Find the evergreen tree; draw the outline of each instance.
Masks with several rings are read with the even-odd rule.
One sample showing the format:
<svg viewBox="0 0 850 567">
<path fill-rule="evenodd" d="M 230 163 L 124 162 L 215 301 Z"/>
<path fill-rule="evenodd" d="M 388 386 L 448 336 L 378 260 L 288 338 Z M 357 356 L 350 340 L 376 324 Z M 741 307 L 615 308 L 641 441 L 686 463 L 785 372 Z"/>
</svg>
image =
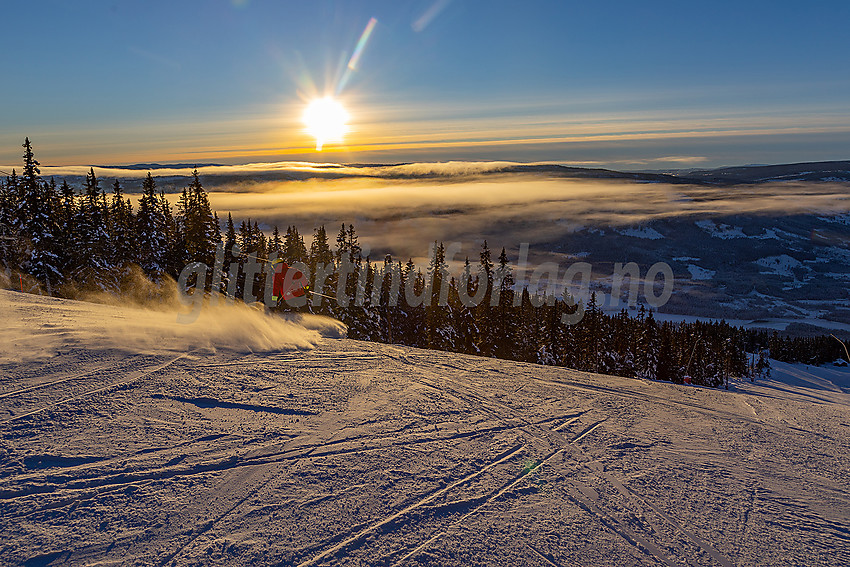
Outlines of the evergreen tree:
<svg viewBox="0 0 850 567">
<path fill-rule="evenodd" d="M 636 349 L 637 363 L 637 371 L 636 376 L 640 378 L 655 379 L 658 377 L 658 364 L 660 355 L 659 348 L 659 332 L 658 327 L 651 310 L 647 314 L 642 304 L 640 308 L 638 324 L 640 328 Z"/>
<path fill-rule="evenodd" d="M 257 260 L 267 260 L 267 242 L 264 234 L 257 224 L 256 220 L 251 230 L 253 240 L 255 244 L 255 248 L 254 252 Z"/>
<path fill-rule="evenodd" d="M 185 265 L 191 261 L 187 247 L 185 226 L 181 218 L 173 216 L 172 207 L 161 190 L 157 202 L 162 228 L 162 232 L 165 241 L 161 256 L 161 264 L 165 273 L 176 279 Z"/>
<path fill-rule="evenodd" d="M 0 180 L 0 269 L 7 268 L 13 263 L 10 257 L 13 249 L 12 243 L 15 239 L 12 235 L 12 218 L 9 192 L 6 184 Z"/>
<path fill-rule="evenodd" d="M 123 192 L 119 180 L 113 182 L 113 193 L 108 215 L 109 221 L 110 263 L 123 271 L 127 269 L 129 265 L 136 262 L 136 256 L 135 245 L 137 240 L 135 232 L 135 220 L 132 210 L 132 205 L 129 199 L 124 199 Z"/>
<path fill-rule="evenodd" d="M 523 287 L 520 297 L 520 304 L 517 308 L 509 305 L 516 327 L 511 329 L 512 345 L 508 347 L 510 352 L 509 357 L 515 360 L 537 363 L 539 355 L 538 350 L 541 344 L 542 322 L 540 316 L 543 309 L 534 307 L 531 302 L 530 294 L 527 287 Z"/>
<path fill-rule="evenodd" d="M 77 211 L 77 217 L 75 223 L 75 256 L 73 262 L 73 276 L 75 281 L 85 286 L 106 290 L 115 285 L 112 272 L 112 267 L 109 263 L 109 248 L 108 213 L 105 203 L 105 195 L 101 191 L 97 178 L 92 167 L 86 177 L 84 189 Z"/>
<path fill-rule="evenodd" d="M 449 285 L 448 278 L 448 267 L 445 260 L 445 248 L 443 243 L 434 242 L 433 254 L 428 267 L 428 275 L 430 300 L 425 307 L 426 329 L 426 343 L 429 348 L 444 350 L 453 350 L 455 341 L 450 323 L 447 306 Z"/>
<path fill-rule="evenodd" d="M 22 146 L 24 150 L 23 158 L 24 166 L 20 178 L 14 185 L 17 195 L 12 197 L 11 203 L 14 208 L 11 217 L 13 242 L 21 255 L 17 259 L 22 269 L 45 286 L 47 293 L 51 294 L 54 287 L 62 281 L 62 275 L 56 251 L 56 240 L 58 229 L 58 223 L 55 214 L 58 207 L 58 201 L 55 183 L 49 184 L 44 182 L 40 176 L 39 163 L 35 157 L 28 137 Z"/>
<path fill-rule="evenodd" d="M 464 304 L 461 299 L 458 289 L 462 288 L 466 290 L 465 298 L 469 298 L 470 303 L 474 303 L 479 284 L 477 277 L 473 275 L 469 259 L 467 256 L 460 281 L 450 297 L 450 301 L 454 302 L 452 307 L 455 314 L 453 320 L 457 338 L 457 347 L 459 351 L 468 354 L 479 354 L 479 348 L 478 343 L 480 334 L 480 330 L 476 322 L 473 310 L 474 305 Z"/>
<path fill-rule="evenodd" d="M 74 190 L 68 184 L 64 178 L 59 191 L 57 204 L 56 219 L 58 228 L 56 241 L 58 258 L 58 266 L 63 278 L 72 271 L 75 255 L 74 247 L 76 238 L 76 221 L 78 213 Z"/>
<path fill-rule="evenodd" d="M 336 241 L 337 245 L 335 255 L 337 262 L 339 264 L 343 256 L 349 254 L 349 250 L 347 234 L 345 225 L 343 222 L 340 229 L 340 231 L 337 236 Z"/>
<path fill-rule="evenodd" d="M 166 221 L 162 207 L 156 193 L 156 184 L 149 171 L 142 187 L 143 191 L 139 203 L 139 211 L 136 217 L 136 233 L 138 237 L 138 254 L 139 264 L 147 275 L 157 278 L 166 272 L 166 259 L 168 247 L 166 229 Z"/>
<path fill-rule="evenodd" d="M 299 262 L 308 263 L 308 253 L 304 242 L 296 227 L 291 226 L 287 228 L 282 245 L 284 258 L 290 263 Z"/>
<path fill-rule="evenodd" d="M 20 227 L 18 216 L 19 200 L 19 180 L 15 169 L 13 168 L 10 175 L 6 178 L 6 182 L 4 186 L 3 197 L 4 207 L 2 213 L 2 218 L 3 226 L 7 233 L 17 235 Z"/>
<path fill-rule="evenodd" d="M 270 257 L 276 253 L 281 254 L 283 249 L 282 246 L 282 242 L 279 230 L 277 225 L 274 225 L 272 237 L 269 243 L 269 249 Z"/>
<path fill-rule="evenodd" d="M 214 262 L 216 246 L 221 240 L 219 223 L 212 211 L 207 194 L 202 185 L 196 168 L 192 173 L 193 178 L 189 186 L 182 192 L 178 207 L 178 214 L 181 226 L 184 233 L 186 254 L 188 262 L 199 261 L 211 267 Z"/>
<path fill-rule="evenodd" d="M 238 240 L 231 213 L 228 213 L 228 219 L 226 225 L 226 229 L 224 242 L 225 250 L 225 263 L 228 264 L 235 259 L 231 255 L 233 245 L 238 244 Z"/>
<path fill-rule="evenodd" d="M 352 262 L 357 258 L 361 256 L 362 250 L 358 242 L 358 238 L 356 235 L 354 225 L 349 223 L 349 227 L 347 233 L 347 247 L 350 255 L 350 259 Z"/>
<path fill-rule="evenodd" d="M 494 333 L 493 339 L 494 347 L 494 355 L 500 358 L 509 358 L 516 338 L 516 333 L 524 331 L 516 326 L 516 320 L 513 305 L 513 289 L 514 281 L 505 250 L 503 247 L 499 257 L 499 264 L 494 277 L 499 282 L 498 291 L 499 289 L 498 301 L 495 306 L 493 319 Z"/>
<path fill-rule="evenodd" d="M 18 204 L 19 200 L 18 179 L 15 169 L 13 169 L 3 188 L 2 197 L 2 209 L 0 209 L 0 249 L 3 255 L 0 259 L 7 268 L 19 267 L 23 260 L 23 237 L 18 216 Z"/>
<path fill-rule="evenodd" d="M 497 337 L 495 314 L 491 305 L 492 299 L 494 279 L 494 265 L 491 259 L 491 252 L 485 239 L 479 256 L 480 260 L 478 281 L 480 286 L 487 286 L 481 303 L 474 309 L 476 325 L 481 331 L 479 342 L 480 353 L 485 356 L 495 356 Z"/>
<path fill-rule="evenodd" d="M 315 229 L 310 249 L 308 264 L 312 274 L 316 274 L 317 266 L 329 265 L 333 263 L 334 256 L 330 249 L 324 225 Z"/>
<path fill-rule="evenodd" d="M 247 221 L 243 220 L 240 224 L 238 234 L 238 243 L 243 255 L 249 254 L 253 253 L 254 249 L 253 234 L 251 229 L 250 218 Z"/>
</svg>

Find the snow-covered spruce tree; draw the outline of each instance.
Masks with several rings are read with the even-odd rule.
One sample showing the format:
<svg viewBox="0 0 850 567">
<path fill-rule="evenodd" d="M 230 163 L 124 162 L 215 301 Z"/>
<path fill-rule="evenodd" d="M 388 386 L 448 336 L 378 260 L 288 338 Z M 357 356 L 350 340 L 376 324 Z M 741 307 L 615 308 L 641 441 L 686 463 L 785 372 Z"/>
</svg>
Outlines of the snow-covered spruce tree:
<svg viewBox="0 0 850 567">
<path fill-rule="evenodd" d="M 241 257 L 237 259 L 240 268 L 237 272 L 235 265 L 231 265 L 233 269 L 231 276 L 236 275 L 237 279 L 236 289 L 237 297 L 243 297 L 246 287 L 250 290 L 255 290 L 257 281 L 256 275 L 251 282 L 246 281 L 245 266 L 247 262 L 257 261 L 265 245 L 260 238 L 262 235 L 257 227 L 255 231 L 257 224 L 252 222 L 250 218 L 241 222 L 238 231 L 238 242 L 241 253 Z"/>
<path fill-rule="evenodd" d="M 130 265 L 137 263 L 137 249 L 136 220 L 133 214 L 130 198 L 125 199 L 119 180 L 113 182 L 112 189 L 113 193 L 109 209 L 108 220 L 109 239 L 110 243 L 109 258 L 110 263 L 124 276 L 129 275 Z"/>
<path fill-rule="evenodd" d="M 255 254 L 259 259 L 263 260 L 267 259 L 268 253 L 268 245 L 266 237 L 258 225 L 257 221 L 255 221 L 252 230 L 254 236 L 254 240 L 256 244 L 255 250 Z"/>
<path fill-rule="evenodd" d="M 494 320 L 496 316 L 494 309 L 491 305 L 494 281 L 494 265 L 491 258 L 491 252 L 485 239 L 479 257 L 480 258 L 478 280 L 480 286 L 486 286 L 486 290 L 483 295 L 483 300 L 474 308 L 474 312 L 476 325 L 480 331 L 479 342 L 480 353 L 484 356 L 495 356 L 497 338 L 496 333 L 496 326 Z"/>
<path fill-rule="evenodd" d="M 656 367 L 656 378 L 661 380 L 681 383 L 681 377 L 684 371 L 684 366 L 680 363 L 679 346 L 675 340 L 674 342 L 673 324 L 667 321 L 662 321 L 658 327 L 658 351 L 659 355 Z"/>
<path fill-rule="evenodd" d="M 331 308 L 332 316 L 339 319 L 349 327 L 348 335 L 354 338 L 360 338 L 361 329 L 357 322 L 357 311 L 361 308 L 355 307 L 356 292 L 357 290 L 359 273 L 362 268 L 362 262 L 355 259 L 351 264 L 351 271 L 344 273 L 341 269 L 338 282 L 339 286 L 335 289 L 334 293 L 337 300 Z M 344 255 L 343 262 L 349 261 Z"/>
<path fill-rule="evenodd" d="M 330 269 L 334 264 L 334 254 L 330 248 L 326 231 L 324 225 L 314 229 L 313 235 L 307 261 L 311 276 L 310 285 L 316 293 L 333 297 L 336 286 L 336 275 L 332 274 L 322 282 L 317 282 L 318 269 Z M 333 307 L 334 300 L 310 294 L 309 304 L 312 311 L 329 315 Z"/>
<path fill-rule="evenodd" d="M 19 216 L 21 198 L 19 188 L 19 178 L 14 167 L 6 180 L 5 187 L 3 225 L 2 230 L 4 231 L 3 248 L 4 262 L 8 268 L 19 270 L 25 258 L 28 245 L 26 238 L 22 231 L 22 220 Z"/>
<path fill-rule="evenodd" d="M 419 298 L 423 298 L 426 291 L 426 280 L 421 271 L 416 266 L 411 258 L 401 268 L 401 283 L 399 304 L 401 308 L 401 319 L 396 327 L 395 337 L 397 343 L 424 348 L 427 343 L 427 339 L 422 331 L 425 326 L 425 310 Z"/>
<path fill-rule="evenodd" d="M 277 225 L 274 225 L 273 230 L 272 236 L 269 242 L 269 251 L 270 257 L 276 254 L 282 254 L 282 241 L 279 230 Z"/>
<path fill-rule="evenodd" d="M 350 261 L 354 262 L 358 255 L 361 255 L 362 250 L 359 244 L 355 229 L 353 225 L 349 224 L 348 229 L 343 222 L 336 239 L 337 247 L 336 246 L 335 256 L 338 264 L 346 254 Z"/>
<path fill-rule="evenodd" d="M 545 303 L 542 307 L 541 338 L 537 354 L 537 362 L 546 365 L 563 365 L 564 356 L 567 349 L 568 338 L 567 333 L 570 328 L 562 323 L 561 317 L 566 311 L 566 304 L 562 301 L 558 300 L 551 306 Z"/>
<path fill-rule="evenodd" d="M 12 205 L 10 204 L 11 198 L 7 185 L 4 181 L 0 180 L 0 270 L 9 270 L 13 265 L 17 265 L 16 261 L 12 260 L 12 252 L 15 248 L 13 244 L 17 238 L 13 236 L 12 223 Z"/>
<path fill-rule="evenodd" d="M 401 285 L 401 263 L 394 263 L 391 254 L 386 254 L 384 260 L 383 266 L 375 269 L 381 269 L 381 285 L 378 306 L 380 317 L 380 329 L 382 340 L 388 343 L 393 343 L 397 341 L 397 329 L 403 318 L 399 301 L 399 290 L 394 289 L 394 285 Z"/>
<path fill-rule="evenodd" d="M 637 361 L 637 365 L 636 376 L 640 378 L 655 379 L 658 377 L 658 365 L 660 353 L 659 335 L 658 326 L 651 310 L 644 315 L 639 314 L 640 317 L 639 322 L 640 327 L 636 349 Z M 641 305 L 641 314 L 645 311 L 643 305 Z"/>
<path fill-rule="evenodd" d="M 314 230 L 313 236 L 309 253 L 308 264 L 311 270 L 311 274 L 315 275 L 317 266 L 329 265 L 333 263 L 334 257 L 329 244 L 326 231 L 324 226 L 320 226 Z M 321 289 L 316 291 L 322 292 Z"/>
<path fill-rule="evenodd" d="M 221 240 L 219 223 L 211 209 L 208 196 L 201 183 L 197 169 L 192 171 L 192 180 L 187 188 L 183 190 L 178 205 L 178 222 L 184 234 L 186 259 L 189 262 L 201 262 L 211 267 L 214 263 L 216 246 Z"/>
<path fill-rule="evenodd" d="M 755 367 L 756 376 L 760 379 L 765 379 L 770 377 L 771 373 L 769 358 L 769 351 L 763 349 L 759 351 L 759 355 Z"/>
<path fill-rule="evenodd" d="M 499 295 L 498 302 L 495 308 L 495 316 L 492 321 L 494 328 L 495 357 L 503 358 L 509 358 L 516 338 L 515 333 L 517 329 L 515 309 L 513 306 L 515 293 L 513 289 L 515 283 L 506 252 L 505 248 L 502 248 L 495 272 L 495 278 L 499 283 Z"/>
<path fill-rule="evenodd" d="M 344 255 L 348 255 L 349 251 L 349 247 L 347 243 L 347 235 L 346 228 L 344 223 L 342 223 L 340 230 L 336 238 L 336 249 L 334 253 L 338 265 Z"/>
<path fill-rule="evenodd" d="M 227 220 L 225 223 L 225 232 L 223 236 L 224 253 L 223 257 L 221 281 L 220 287 L 217 291 L 221 293 L 226 293 L 231 279 L 236 277 L 235 272 L 239 268 L 238 258 L 234 258 L 232 251 L 233 247 L 238 242 L 235 228 L 231 213 L 228 213 Z"/>
<path fill-rule="evenodd" d="M 526 285 L 520 292 L 520 306 L 510 305 L 515 326 L 512 330 L 513 353 L 513 359 L 525 362 L 537 362 L 541 328 L 540 321 L 542 313 L 542 309 L 534 307 L 531 301 L 531 295 Z"/>
<path fill-rule="evenodd" d="M 446 307 L 440 304 L 444 299 L 446 303 L 449 297 L 443 293 L 444 284 L 448 287 L 448 267 L 445 260 L 445 248 L 443 244 L 435 241 L 433 252 L 427 271 L 427 276 L 429 283 L 430 299 L 425 307 L 425 340 L 428 348 L 440 350 L 454 350 L 454 339 Z"/>
<path fill-rule="evenodd" d="M 57 226 L 55 242 L 55 250 L 57 254 L 57 267 L 63 275 L 64 281 L 73 270 L 76 253 L 74 246 L 76 241 L 76 224 L 78 212 L 78 206 L 75 193 L 64 178 L 57 194 L 56 207 L 54 214 Z"/>
<path fill-rule="evenodd" d="M 594 372 L 599 372 L 601 364 L 602 352 L 602 341 L 605 333 L 604 324 L 604 316 L 598 304 L 596 293 L 592 291 L 584 316 L 578 326 L 580 333 L 577 337 L 577 347 L 580 352 L 580 365 L 579 369 Z"/>
<path fill-rule="evenodd" d="M 233 245 L 237 244 L 238 240 L 231 213 L 228 213 L 228 219 L 226 223 L 224 240 L 225 250 L 225 262 L 226 264 L 234 259 L 231 254 Z"/>
<path fill-rule="evenodd" d="M 40 222 L 35 218 L 41 213 L 42 199 L 42 181 L 40 176 L 39 163 L 35 158 L 30 141 L 27 136 L 23 145 L 24 150 L 23 159 L 23 169 L 16 185 L 17 197 L 15 204 L 16 208 L 14 215 L 19 228 L 26 238 L 31 236 L 33 224 Z"/>
<path fill-rule="evenodd" d="M 638 332 L 633 320 L 624 309 L 612 317 L 607 318 L 607 336 L 602 340 L 603 357 L 602 366 L 603 372 L 623 376 L 635 376 L 635 363 L 632 337 Z"/>
<path fill-rule="evenodd" d="M 162 234 L 164 235 L 166 244 L 161 255 L 161 263 L 165 274 L 176 279 L 183 268 L 189 261 L 186 245 L 185 231 L 180 219 L 174 215 L 170 204 L 161 190 L 157 202 L 162 222 Z"/>
<path fill-rule="evenodd" d="M 141 187 L 143 191 L 139 203 L 139 211 L 136 217 L 136 231 L 138 238 L 138 258 L 140 266 L 146 274 L 156 280 L 166 273 L 166 261 L 168 246 L 166 231 L 166 221 L 162 207 L 156 193 L 156 184 L 149 171 Z"/>
<path fill-rule="evenodd" d="M 257 247 L 252 229 L 251 221 L 250 217 L 240 223 L 238 231 L 238 243 L 243 255 L 248 254 L 253 254 L 256 250 Z"/>
<path fill-rule="evenodd" d="M 35 158 L 30 142 L 27 137 L 22 146 L 24 150 L 23 159 L 24 164 L 21 175 L 17 183 L 16 209 L 13 213 L 13 226 L 17 235 L 17 245 L 21 256 L 18 260 L 21 270 L 34 278 L 43 285 L 48 294 L 52 294 L 54 290 L 62 281 L 62 274 L 57 253 L 57 241 L 58 223 L 55 214 L 59 206 L 55 183 L 46 183 L 40 176 L 39 163 Z"/>
<path fill-rule="evenodd" d="M 308 263 L 309 256 L 303 239 L 295 226 L 289 226 L 283 239 L 282 250 L 282 254 L 285 260 L 290 263 L 299 262 Z"/>
<path fill-rule="evenodd" d="M 44 207 L 43 212 L 46 225 L 41 250 L 36 250 L 42 255 L 40 271 L 44 274 L 44 280 L 48 293 L 55 294 L 58 288 L 64 283 L 65 277 L 63 268 L 64 258 L 68 253 L 66 246 L 60 238 L 62 230 L 60 216 L 62 205 L 62 199 L 53 177 L 48 182 L 44 183 Z"/>
<path fill-rule="evenodd" d="M 364 340 L 379 341 L 385 341 L 382 331 L 381 313 L 379 301 L 380 295 L 380 280 L 378 280 L 378 291 L 375 292 L 376 274 L 380 274 L 380 268 L 375 266 L 368 257 L 363 261 L 358 255 L 358 275 L 355 296 L 355 304 L 353 314 L 355 320 L 354 324 L 359 328 Z"/>
<path fill-rule="evenodd" d="M 465 288 L 466 292 L 464 300 L 471 303 L 479 288 L 479 277 L 473 274 L 469 259 L 467 256 L 457 287 L 450 297 L 452 307 L 454 315 L 453 319 L 457 340 L 457 351 L 469 354 L 480 354 L 479 342 L 480 338 L 480 330 L 476 322 L 473 305 L 464 305 L 457 290 Z"/>
<path fill-rule="evenodd" d="M 108 225 L 108 212 L 105 200 L 105 195 L 99 187 L 99 182 L 92 168 L 86 177 L 83 193 L 76 211 L 74 254 L 72 273 L 73 279 L 80 286 L 106 291 L 115 291 L 115 283 L 113 277 L 113 267 L 109 262 L 109 251 L 110 247 Z"/>
</svg>

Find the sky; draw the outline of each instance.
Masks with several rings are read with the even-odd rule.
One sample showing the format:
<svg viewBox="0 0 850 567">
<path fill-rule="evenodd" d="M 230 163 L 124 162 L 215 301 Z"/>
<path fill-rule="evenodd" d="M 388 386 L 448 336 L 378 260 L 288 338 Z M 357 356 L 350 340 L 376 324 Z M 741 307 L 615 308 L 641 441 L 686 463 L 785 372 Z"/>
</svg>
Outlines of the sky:
<svg viewBox="0 0 850 567">
<path fill-rule="evenodd" d="M 658 169 L 850 159 L 850 10 L 847 0 L 812 2 L 759 1 L 527 2 L 448 0 L 366 2 L 225 0 L 152 2 L 63 1 L 17 2 L 4 4 L 4 28 L 0 36 L 0 67 L 5 75 L 0 97 L 0 164 L 19 164 L 23 137 L 29 136 L 43 165 L 162 163 L 243 163 L 296 160 L 347 163 L 387 163 L 455 160 L 545 162 L 630 169 Z M 308 102 L 326 94 L 337 98 L 349 114 L 348 131 L 342 140 L 317 150 L 301 119 Z"/>
</svg>

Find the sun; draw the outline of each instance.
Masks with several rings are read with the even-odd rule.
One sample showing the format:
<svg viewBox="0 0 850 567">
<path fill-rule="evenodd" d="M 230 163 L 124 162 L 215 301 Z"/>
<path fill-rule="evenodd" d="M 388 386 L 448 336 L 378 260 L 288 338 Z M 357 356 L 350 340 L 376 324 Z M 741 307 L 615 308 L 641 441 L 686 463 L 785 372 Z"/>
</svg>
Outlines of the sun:
<svg viewBox="0 0 850 567">
<path fill-rule="evenodd" d="M 345 134 L 348 130 L 347 123 L 349 116 L 341 103 L 329 96 L 310 101 L 304 112 L 303 119 L 309 134 L 316 138 L 316 151 L 321 151 L 324 144 L 331 142 L 341 142 Z"/>
</svg>

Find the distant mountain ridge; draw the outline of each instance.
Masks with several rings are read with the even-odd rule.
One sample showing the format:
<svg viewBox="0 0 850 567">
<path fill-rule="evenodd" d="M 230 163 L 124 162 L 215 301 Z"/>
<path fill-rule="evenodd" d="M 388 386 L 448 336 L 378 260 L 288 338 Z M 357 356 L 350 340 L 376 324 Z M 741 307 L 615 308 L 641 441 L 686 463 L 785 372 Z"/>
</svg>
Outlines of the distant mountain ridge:
<svg viewBox="0 0 850 567">
<path fill-rule="evenodd" d="M 753 184 L 780 181 L 839 182 L 850 182 L 850 161 L 824 161 L 822 162 L 806 162 L 790 164 L 736 166 L 711 169 L 692 169 L 656 171 L 622 172 L 615 170 L 600 168 L 584 168 L 559 165 L 522 165 L 508 166 L 500 171 L 506 172 L 540 172 L 565 177 L 586 178 L 623 179 L 648 182 L 658 182 L 678 184 L 684 183 L 704 185 L 722 185 Z"/>
<path fill-rule="evenodd" d="M 155 163 L 138 163 L 140 164 L 120 165 L 95 165 L 94 167 L 105 169 L 147 170 L 170 169 L 192 169 L 202 167 L 221 167 L 225 164 L 211 163 L 196 163 L 192 164 L 188 163 L 163 164 Z"/>
<path fill-rule="evenodd" d="M 205 171 L 204 176 L 213 185 L 249 178 L 265 181 L 316 178 L 328 179 L 358 177 L 394 179 L 434 179 L 505 174 L 509 173 L 528 174 L 540 174 L 556 177 L 579 179 L 616 179 L 640 182 L 722 186 L 786 181 L 850 183 L 850 160 L 839 161 L 805 162 L 789 164 L 735 166 L 709 169 L 679 169 L 652 171 L 621 171 L 603 168 L 587 168 L 556 164 L 495 164 L 491 167 L 460 173 L 436 168 L 432 171 L 406 170 L 403 166 L 413 166 L 417 163 L 367 164 L 317 164 L 310 168 L 249 169 L 238 171 L 239 166 L 233 166 L 225 172 Z M 187 169 L 185 176 L 189 176 L 189 170 L 205 167 L 229 167 L 219 163 L 174 164 L 140 163 L 120 166 L 112 165 L 96 166 L 105 169 L 115 170 L 119 179 L 121 170 L 143 171 L 174 170 Z M 170 173 L 167 177 L 179 178 L 185 175 Z"/>
<path fill-rule="evenodd" d="M 698 170 L 676 170 L 668 172 L 670 175 L 690 180 L 694 182 L 716 184 L 747 184 L 780 181 L 850 182 L 850 161 L 824 161 L 822 162 L 808 162 L 789 164 L 738 166 Z"/>
</svg>

